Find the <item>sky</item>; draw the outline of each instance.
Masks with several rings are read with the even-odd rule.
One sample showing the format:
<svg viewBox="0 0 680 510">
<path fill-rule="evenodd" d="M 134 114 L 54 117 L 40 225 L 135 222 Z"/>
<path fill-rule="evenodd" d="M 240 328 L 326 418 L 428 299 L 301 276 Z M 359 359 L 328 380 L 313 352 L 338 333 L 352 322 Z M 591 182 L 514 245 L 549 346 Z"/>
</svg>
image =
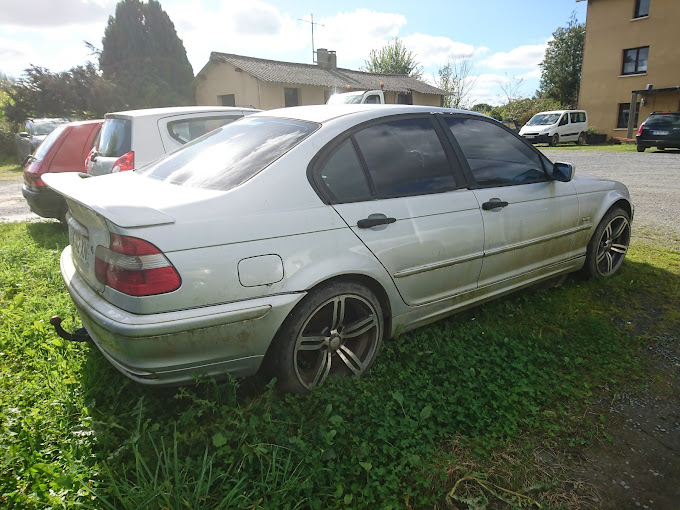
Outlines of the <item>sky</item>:
<svg viewBox="0 0 680 510">
<path fill-rule="evenodd" d="M 398 36 L 423 68 L 423 79 L 432 83 L 439 69 L 448 62 L 469 58 L 472 65 L 469 79 L 473 82 L 468 106 L 481 102 L 500 104 L 506 101 L 504 89 L 529 97 L 539 88 L 541 62 L 547 44 L 555 30 L 566 25 L 573 12 L 581 23 L 586 19 L 586 3 L 573 0 L 429 0 L 353 1 L 332 2 L 299 0 L 160 0 L 162 7 L 169 15 L 186 50 L 195 75 L 207 63 L 211 51 L 215 51 L 290 62 L 312 63 L 311 14 L 314 20 L 314 46 L 336 51 L 339 68 L 362 69 L 371 50 L 379 49 Z M 17 79 L 29 65 L 36 65 L 57 72 L 95 59 L 82 41 L 87 41 L 100 48 L 108 17 L 114 14 L 117 0 L 0 0 L 0 73 Z"/>
</svg>

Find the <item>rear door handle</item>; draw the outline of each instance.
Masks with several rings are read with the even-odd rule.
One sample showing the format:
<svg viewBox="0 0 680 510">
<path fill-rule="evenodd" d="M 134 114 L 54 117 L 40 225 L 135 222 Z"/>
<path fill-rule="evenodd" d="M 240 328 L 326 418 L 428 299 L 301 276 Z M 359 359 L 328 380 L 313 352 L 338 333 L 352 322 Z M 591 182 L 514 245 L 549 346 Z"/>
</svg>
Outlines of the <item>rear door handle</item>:
<svg viewBox="0 0 680 510">
<path fill-rule="evenodd" d="M 498 208 L 503 208 L 509 205 L 509 203 L 505 201 L 502 201 L 498 199 L 493 199 L 493 200 L 486 202 L 482 204 L 482 209 L 485 210 L 490 210 Z"/>
<path fill-rule="evenodd" d="M 367 217 L 369 218 L 362 219 L 357 222 L 357 227 L 363 229 L 374 227 L 380 225 L 385 225 L 390 224 L 396 222 L 396 218 L 388 217 Z"/>
</svg>

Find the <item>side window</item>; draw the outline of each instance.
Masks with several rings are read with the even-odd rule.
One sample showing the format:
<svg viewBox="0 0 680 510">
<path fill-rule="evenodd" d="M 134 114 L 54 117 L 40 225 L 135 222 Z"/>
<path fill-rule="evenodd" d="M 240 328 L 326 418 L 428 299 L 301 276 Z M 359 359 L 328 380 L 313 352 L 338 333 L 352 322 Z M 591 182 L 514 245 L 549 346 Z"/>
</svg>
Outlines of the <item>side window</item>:
<svg viewBox="0 0 680 510">
<path fill-rule="evenodd" d="M 468 117 L 447 117 L 444 120 L 458 143 L 470 167 L 473 177 L 480 186 L 491 186 L 541 182 L 548 180 L 539 155 L 523 141 L 492 122 Z"/>
<path fill-rule="evenodd" d="M 372 195 L 363 168 L 350 139 L 347 139 L 330 155 L 317 172 L 318 180 L 330 194 L 334 202 L 349 202 L 369 199 Z"/>
<path fill-rule="evenodd" d="M 211 131 L 242 117 L 239 116 L 229 115 L 231 116 L 195 118 L 173 121 L 167 124 L 167 128 L 171 137 L 183 144 L 195 139 Z"/>
<path fill-rule="evenodd" d="M 571 123 L 575 123 L 579 122 L 578 118 L 578 114 L 576 113 L 570 113 L 570 121 Z"/>
<path fill-rule="evenodd" d="M 375 95 L 370 95 L 366 97 L 366 99 L 365 103 L 368 104 L 380 104 L 380 100 L 379 96 L 374 94 Z"/>
<path fill-rule="evenodd" d="M 566 125 L 569 121 L 568 114 L 564 114 L 560 120 L 559 122 L 559 126 L 561 126 Z"/>
<path fill-rule="evenodd" d="M 402 120 L 390 121 L 369 127 L 357 132 L 354 136 L 363 157 L 377 196 L 386 197 L 433 193 L 455 189 L 456 183 L 449 162 L 430 118 L 411 118 Z"/>
</svg>

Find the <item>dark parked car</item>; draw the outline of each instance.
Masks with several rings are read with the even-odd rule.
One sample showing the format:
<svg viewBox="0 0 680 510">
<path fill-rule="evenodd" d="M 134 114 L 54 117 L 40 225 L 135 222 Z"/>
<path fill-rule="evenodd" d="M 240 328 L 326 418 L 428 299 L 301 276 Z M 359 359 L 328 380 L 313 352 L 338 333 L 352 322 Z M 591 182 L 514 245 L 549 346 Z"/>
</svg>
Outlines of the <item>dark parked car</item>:
<svg viewBox="0 0 680 510">
<path fill-rule="evenodd" d="M 45 138 L 48 135 L 61 124 L 68 122 L 70 119 L 62 118 L 42 118 L 38 119 L 27 119 L 25 123 L 25 130 L 15 135 L 15 142 L 17 146 L 17 154 L 19 162 L 23 164 L 28 156 L 33 153 Z"/>
<path fill-rule="evenodd" d="M 103 120 L 92 120 L 62 124 L 48 135 L 33 155 L 29 157 L 24 169 L 24 183 L 22 192 L 32 211 L 40 216 L 48 218 L 57 218 L 63 221 L 67 210 L 66 204 L 63 198 L 45 185 L 41 178 L 45 173 L 74 172 L 85 172 L 85 160 L 100 130 Z"/>
<path fill-rule="evenodd" d="M 637 151 L 642 153 L 646 149 L 654 146 L 661 150 L 668 148 L 676 148 L 680 149 L 680 112 L 652 112 L 639 127 L 636 137 Z"/>
</svg>

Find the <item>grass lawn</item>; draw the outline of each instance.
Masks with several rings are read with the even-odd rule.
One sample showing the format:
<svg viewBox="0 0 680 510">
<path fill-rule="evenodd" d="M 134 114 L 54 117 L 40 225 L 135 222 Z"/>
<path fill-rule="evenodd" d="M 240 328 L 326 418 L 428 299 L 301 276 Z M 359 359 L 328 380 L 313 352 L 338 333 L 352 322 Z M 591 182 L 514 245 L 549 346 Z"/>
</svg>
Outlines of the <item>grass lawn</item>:
<svg viewBox="0 0 680 510">
<path fill-rule="evenodd" d="M 23 175 L 23 168 L 16 162 L 16 158 L 0 159 L 0 180 L 20 180 Z"/>
<path fill-rule="evenodd" d="M 264 378 L 219 381 L 205 380 L 192 387 L 153 389 L 131 382 L 113 368 L 93 346 L 58 339 L 47 321 L 55 313 L 63 317 L 66 330 L 80 325 L 59 273 L 58 256 L 68 241 L 64 228 L 57 223 L 0 224 L 0 464 L 0 507 L 28 509 L 89 507 L 134 509 L 297 508 L 447 508 L 449 504 L 496 502 L 505 501 L 518 508 L 540 503 L 545 508 L 564 508 L 572 482 L 562 472 L 537 469 L 535 453 L 540 447 L 563 451 L 604 438 L 602 420 L 588 418 L 587 409 L 603 390 L 636 383 L 642 374 L 635 354 L 644 343 L 679 321 L 680 254 L 650 244 L 635 243 L 619 274 L 607 281 L 584 281 L 572 276 L 559 289 L 523 292 L 462 313 L 386 342 L 372 371 L 365 379 L 338 378 L 306 397 L 280 396 Z"/>
</svg>

